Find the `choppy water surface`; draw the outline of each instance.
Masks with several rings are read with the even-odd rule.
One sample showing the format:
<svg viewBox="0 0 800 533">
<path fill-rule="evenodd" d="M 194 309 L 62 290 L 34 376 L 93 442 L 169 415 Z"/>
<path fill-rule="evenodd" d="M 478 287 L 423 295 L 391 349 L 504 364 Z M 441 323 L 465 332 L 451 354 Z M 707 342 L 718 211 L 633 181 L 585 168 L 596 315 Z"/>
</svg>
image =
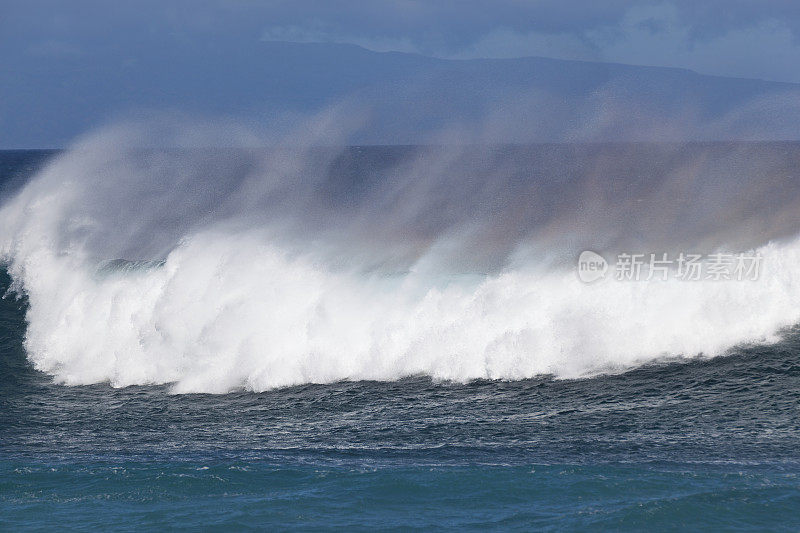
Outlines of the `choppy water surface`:
<svg viewBox="0 0 800 533">
<path fill-rule="evenodd" d="M 363 312 L 372 328 L 381 319 L 398 319 L 383 307 L 362 308 L 365 298 L 325 313 L 318 307 L 248 307 L 259 298 L 260 281 L 241 293 L 212 292 L 237 285 L 206 286 L 203 298 L 193 300 L 185 284 L 224 277 L 224 270 L 203 271 L 205 265 L 231 267 L 239 280 L 262 280 L 227 248 L 180 249 L 178 257 L 129 257 L 146 263 L 113 262 L 126 254 L 109 254 L 100 262 L 86 255 L 67 266 L 63 238 L 92 248 L 92 224 L 50 235 L 50 227 L 15 218 L 19 226 L 7 259 L 22 297 L 0 300 L 0 528 L 12 530 L 66 527 L 75 529 L 210 528 L 226 529 L 306 527 L 480 529 L 735 529 L 752 527 L 794 531 L 800 528 L 800 332 L 791 326 L 793 274 L 790 252 L 774 253 L 783 262 L 772 280 L 743 292 L 724 285 L 704 285 L 696 290 L 688 319 L 675 321 L 683 301 L 668 295 L 648 302 L 678 302 L 670 308 L 633 308 L 638 322 L 607 331 L 591 329 L 616 323 L 588 318 L 585 300 L 569 293 L 543 311 L 559 311 L 551 325 L 580 326 L 581 345 L 556 335 L 535 343 L 541 328 L 513 337 L 500 326 L 510 323 L 524 331 L 528 301 L 515 300 L 494 285 L 468 300 L 469 282 L 435 307 L 403 307 L 431 312 L 417 320 L 442 321 L 440 338 L 426 334 L 398 350 L 395 344 L 347 344 L 376 334 L 333 311 Z M 283 339 L 278 347 L 243 342 L 258 324 L 243 325 L 249 310 L 282 309 L 317 327 L 308 344 L 300 343 L 305 361 L 277 357 L 297 349 Z M 444 349 L 461 326 L 485 327 L 487 346 L 504 335 L 512 340 L 487 356 L 461 359 Z M 659 346 L 676 346 L 719 346 L 720 353 L 648 353 L 646 359 L 614 355 Z M 45 154 L 6 154 L 6 176 L 31 174 Z M 754 333 L 774 330 L 775 343 L 728 335 L 725 325 L 752 323 Z M 368 358 L 380 346 L 393 364 L 377 370 Z M 385 340 L 421 332 L 400 323 Z M 548 350 L 558 354 L 548 364 L 524 366 Z M 455 318 L 442 310 L 465 299 L 470 301 Z M 776 215 L 775 238 L 786 232 L 787 217 Z M 328 296 L 353 285 L 320 283 Z M 7 270 L 0 271 L 0 293 L 13 282 Z M 6 187 L 6 196 L 25 187 L 21 177 Z M 594 377 L 566 380 L 576 368 Z M 428 350 L 420 339 L 446 339 Z M 395 279 L 380 291 L 394 291 L 402 285 Z M 140 244 L 141 235 L 130 233 L 127 244 Z M 208 257 L 224 257 L 227 261 L 206 263 Z M 557 282 L 546 297 L 559 295 Z M 110 242 L 101 231 L 100 248 Z M 294 370 L 275 379 L 278 369 Z M 623 299 L 636 306 L 633 293 Z"/>
</svg>

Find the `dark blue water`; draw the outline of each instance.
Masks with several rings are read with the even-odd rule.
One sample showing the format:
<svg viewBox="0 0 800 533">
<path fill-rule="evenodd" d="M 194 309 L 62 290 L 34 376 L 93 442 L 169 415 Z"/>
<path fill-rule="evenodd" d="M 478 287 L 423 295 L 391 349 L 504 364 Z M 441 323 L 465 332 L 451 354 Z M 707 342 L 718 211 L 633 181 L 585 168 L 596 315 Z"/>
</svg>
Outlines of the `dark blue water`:
<svg viewBox="0 0 800 533">
<path fill-rule="evenodd" d="M 580 380 L 554 380 L 547 377 L 515 382 L 481 381 L 465 384 L 435 383 L 423 376 L 392 382 L 352 382 L 301 386 L 255 394 L 243 392 L 220 395 L 172 395 L 167 387 L 60 386 L 28 365 L 23 348 L 25 301 L 8 297 L 0 302 L 0 529 L 12 531 L 67 528 L 79 530 L 205 529 L 218 530 L 307 528 L 388 529 L 512 529 L 729 530 L 762 529 L 795 531 L 800 529 L 800 331 L 789 331 L 779 345 L 741 347 L 725 358 L 645 366 L 623 374 Z M 29 153 L 15 167 L 33 169 L 38 160 Z M 11 279 L 0 270 L 0 293 L 5 293 Z"/>
<path fill-rule="evenodd" d="M 797 418 L 800 395 L 800 336 L 793 333 L 778 347 L 745 349 L 725 358 L 642 368 L 621 375 L 574 381 L 540 379 L 515 382 L 477 382 L 465 385 L 436 384 L 422 377 L 390 383 L 366 382 L 303 386 L 257 394 L 171 395 L 162 387 L 57 386 L 27 365 L 22 347 L 24 301 L 5 299 L 0 312 L 0 526 L 10 529 L 69 526 L 80 529 L 198 528 L 325 527 L 514 528 L 743 528 L 754 526 L 791 530 L 800 528 L 800 425 Z"/>
</svg>

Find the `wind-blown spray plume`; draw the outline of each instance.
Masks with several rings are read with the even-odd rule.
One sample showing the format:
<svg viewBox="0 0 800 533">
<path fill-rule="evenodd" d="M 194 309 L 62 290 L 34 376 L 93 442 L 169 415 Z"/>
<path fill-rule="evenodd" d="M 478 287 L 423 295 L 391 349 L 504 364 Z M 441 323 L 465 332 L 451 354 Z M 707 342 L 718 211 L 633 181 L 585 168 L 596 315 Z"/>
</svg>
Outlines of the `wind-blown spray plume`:
<svg viewBox="0 0 800 533">
<path fill-rule="evenodd" d="M 419 373 L 450 380 L 527 378 L 541 373 L 571 378 L 617 370 L 669 356 L 719 355 L 738 343 L 774 340 L 780 329 L 798 321 L 800 245 L 792 238 L 800 224 L 798 186 L 791 180 L 800 151 L 795 145 L 747 143 L 470 145 L 342 148 L 348 134 L 330 116 L 306 129 L 312 134 L 291 136 L 273 148 L 205 148 L 258 144 L 249 132 L 178 123 L 118 126 L 92 134 L 55 159 L 0 208 L 0 251 L 18 290 L 29 297 L 26 349 L 33 364 L 66 385 L 109 381 L 114 386 L 173 382 L 175 392 L 218 392 L 350 379 L 390 380 Z M 621 251 L 701 251 L 758 249 L 764 260 L 758 280 L 742 282 L 695 281 L 580 283 L 572 265 L 580 250 L 589 248 L 609 255 Z"/>
</svg>

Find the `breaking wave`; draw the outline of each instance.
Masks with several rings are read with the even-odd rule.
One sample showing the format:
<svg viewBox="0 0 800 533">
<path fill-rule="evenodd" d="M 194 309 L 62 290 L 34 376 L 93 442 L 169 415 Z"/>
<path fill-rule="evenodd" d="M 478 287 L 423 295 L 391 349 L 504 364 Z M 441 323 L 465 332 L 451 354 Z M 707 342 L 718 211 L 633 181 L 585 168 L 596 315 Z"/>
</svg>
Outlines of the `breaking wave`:
<svg viewBox="0 0 800 533">
<path fill-rule="evenodd" d="M 331 138 L 291 139 L 273 148 L 205 149 L 220 142 L 219 134 L 171 126 L 157 130 L 173 149 L 141 148 L 155 136 L 147 127 L 131 125 L 103 130 L 56 157 L 0 209 L 0 252 L 18 292 L 28 296 L 26 350 L 31 363 L 65 385 L 110 382 L 113 386 L 171 383 L 175 392 L 222 392 L 344 380 L 391 380 L 421 373 L 440 380 L 519 379 L 545 374 L 568 379 L 621 370 L 667 357 L 717 356 L 741 343 L 774 341 L 782 328 L 798 323 L 800 294 L 797 187 L 784 186 L 798 147 L 771 144 L 611 145 L 472 147 L 320 148 Z M 586 285 L 575 275 L 574 260 L 586 248 L 602 252 L 755 250 L 763 256 L 759 279 L 752 281 L 619 281 L 612 278 Z M 252 140 L 243 133 L 227 131 L 224 140 L 238 146 Z"/>
</svg>

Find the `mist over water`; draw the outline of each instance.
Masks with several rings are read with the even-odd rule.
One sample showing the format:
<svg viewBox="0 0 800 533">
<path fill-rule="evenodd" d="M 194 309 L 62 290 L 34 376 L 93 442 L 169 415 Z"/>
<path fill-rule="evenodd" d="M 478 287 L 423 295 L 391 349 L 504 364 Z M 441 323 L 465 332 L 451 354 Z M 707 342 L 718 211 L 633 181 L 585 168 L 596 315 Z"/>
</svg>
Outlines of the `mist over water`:
<svg viewBox="0 0 800 533">
<path fill-rule="evenodd" d="M 783 328 L 797 323 L 800 198 L 796 175 L 800 146 L 789 142 L 453 144 L 451 131 L 437 145 L 397 147 L 347 147 L 349 131 L 337 114 L 321 116 L 266 149 L 258 135 L 237 127 L 174 120 L 122 124 L 96 131 L 53 159 L 0 208 L 0 253 L 19 291 L 28 297 L 26 351 L 33 364 L 66 385 L 110 382 L 113 386 L 171 383 L 175 392 L 259 391 L 288 385 L 365 379 L 392 380 L 421 373 L 441 380 L 520 379 L 543 374 L 573 378 L 618 371 L 659 359 L 719 355 L 737 344 L 775 341 Z M 595 284 L 583 284 L 575 274 L 575 259 L 586 248 L 612 257 L 615 253 L 756 251 L 763 256 L 760 276 L 754 281 L 617 281 L 611 277 Z"/>
<path fill-rule="evenodd" d="M 0 530 L 293 530 L 666 531 L 800 531 L 800 79 L 796 73 L 800 11 L 758 2 L 493 2 L 490 10 L 463 2 L 153 2 L 0 2 L 0 238 Z"/>
</svg>

